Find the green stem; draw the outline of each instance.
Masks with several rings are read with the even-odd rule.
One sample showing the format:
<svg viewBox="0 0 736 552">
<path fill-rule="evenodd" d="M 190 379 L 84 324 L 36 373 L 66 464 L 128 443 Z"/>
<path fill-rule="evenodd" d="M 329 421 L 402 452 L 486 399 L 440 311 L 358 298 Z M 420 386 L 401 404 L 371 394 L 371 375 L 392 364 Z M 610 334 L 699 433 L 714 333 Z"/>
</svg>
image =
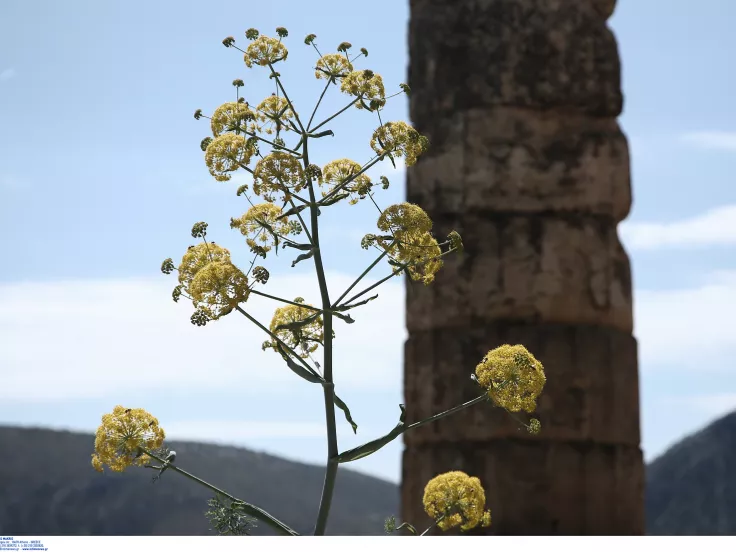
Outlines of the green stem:
<svg viewBox="0 0 736 552">
<path fill-rule="evenodd" d="M 446 516 L 447 515 L 443 514 L 432 524 L 422 533 L 418 536 L 426 536 L 429 532 L 432 529 L 440 523 Z"/>
<path fill-rule="evenodd" d="M 318 373 L 302 359 L 300 355 L 296 352 L 256 319 L 244 310 L 239 305 L 234 308 L 248 318 L 252 322 L 269 335 L 298 361 L 310 372 L 314 374 Z"/>
<path fill-rule="evenodd" d="M 409 430 L 440 419 L 471 406 L 482 402 L 487 399 L 487 394 L 484 394 L 472 400 L 430 417 L 407 426 L 403 429 L 402 433 Z"/>
<path fill-rule="evenodd" d="M 313 133 L 318 129 L 342 113 L 351 107 L 361 99 L 357 98 L 349 104 L 325 120 L 315 127 L 310 129 L 308 132 Z"/>
<path fill-rule="evenodd" d="M 455 249 L 451 249 L 425 261 L 410 263 L 405 263 L 399 266 L 399 270 L 383 278 L 374 284 L 354 296 L 343 304 L 343 306 L 348 305 L 363 295 L 391 278 L 401 274 L 404 269 L 411 266 L 416 266 L 438 259 L 455 251 Z M 430 248 L 435 246 L 426 246 Z"/>
<path fill-rule="evenodd" d="M 181 474 L 195 482 L 206 487 L 214 492 L 242 505 L 244 511 L 256 518 L 259 519 L 278 531 L 285 535 L 292 536 L 298 536 L 298 533 L 262 509 L 239 499 L 180 468 L 171 463 L 168 463 L 168 468 Z M 162 465 L 167 464 L 166 460 L 145 449 L 140 449 L 146 454 L 162 463 Z"/>
<path fill-rule="evenodd" d="M 329 86 L 332 82 L 332 79 L 327 79 L 327 82 L 312 113 L 306 128 L 309 128 L 311 125 L 318 108 Z"/>
<path fill-rule="evenodd" d="M 278 87 L 280 89 L 288 103 L 289 107 L 294 115 L 302 133 L 307 132 L 300 120 L 297 112 L 287 94 L 277 74 L 272 65 L 269 62 L 269 68 L 270 68 L 275 79 Z M 305 169 L 308 164 L 309 163 L 305 163 Z"/>
<path fill-rule="evenodd" d="M 250 289 L 250 293 L 252 293 L 274 300 L 288 304 L 315 311 L 321 312 L 321 309 L 305 304 L 301 304 L 278 297 L 267 294 L 254 289 Z"/>
<path fill-rule="evenodd" d="M 331 308 L 335 309 L 343 298 L 369 273 L 388 253 L 390 249 L 393 245 L 393 242 L 376 260 L 369 266 L 363 272 L 345 291 L 334 303 Z"/>
<path fill-rule="evenodd" d="M 297 216 L 308 239 L 310 243 L 310 244 L 314 245 L 314 243 L 310 232 L 302 217 L 300 212 L 296 212 L 296 216 Z M 291 203 L 292 208 L 295 208 L 294 202 L 290 200 L 290 205 Z M 305 201 L 305 203 L 309 204 L 309 203 Z"/>
<path fill-rule="evenodd" d="M 359 176 L 364 173 L 373 166 L 383 159 L 379 156 L 371 161 L 364 167 L 358 172 L 352 175 L 347 179 L 337 186 L 324 197 L 322 198 L 321 203 L 325 203 L 326 202 Z"/>
<path fill-rule="evenodd" d="M 325 381 L 323 385 L 328 445 L 327 464 L 325 477 L 318 515 L 314 531 L 315 536 L 324 535 L 331 505 L 338 465 L 334 459 L 338 453 L 337 436 L 335 416 L 333 372 L 333 315 L 330 309 L 330 302 L 320 248 L 319 236 L 318 209 L 316 204 L 314 188 L 311 179 L 308 175 L 307 180 L 311 204 L 310 209 L 315 268 L 317 273 L 322 302 L 324 339 L 324 366 L 323 377 Z M 303 161 L 305 168 L 309 166 L 308 137 L 305 132 L 303 146 Z"/>
</svg>

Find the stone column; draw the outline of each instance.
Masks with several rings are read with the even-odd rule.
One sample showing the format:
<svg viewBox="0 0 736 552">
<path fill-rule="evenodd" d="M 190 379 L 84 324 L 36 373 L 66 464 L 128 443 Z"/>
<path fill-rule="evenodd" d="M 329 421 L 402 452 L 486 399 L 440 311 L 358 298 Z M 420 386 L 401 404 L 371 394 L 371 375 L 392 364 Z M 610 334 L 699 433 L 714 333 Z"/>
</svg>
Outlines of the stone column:
<svg viewBox="0 0 736 552">
<path fill-rule="evenodd" d="M 494 523 L 479 534 L 639 535 L 644 533 L 644 478 L 640 436 L 637 348 L 632 333 L 632 289 L 629 259 L 618 238 L 616 225 L 628 215 L 631 199 L 628 144 L 617 122 L 622 106 L 619 58 L 615 38 L 606 23 L 614 8 L 615 0 L 411 0 L 410 51 L 411 120 L 431 142 L 430 150 L 407 174 L 407 199 L 424 207 L 435 223 L 434 234 L 441 239 L 455 228 L 464 238 L 465 256 L 450 256 L 432 286 L 407 285 L 407 322 L 409 337 L 405 349 L 405 399 L 410 423 L 474 398 L 480 392 L 469 376 L 487 351 L 505 343 L 525 345 L 546 367 L 547 383 L 537 411 L 543 427 L 540 436 L 529 435 L 502 410 L 482 404 L 404 435 L 402 518 L 424 529 L 430 523 L 421 503 L 425 482 L 440 472 L 459 469 L 482 479 Z"/>
</svg>

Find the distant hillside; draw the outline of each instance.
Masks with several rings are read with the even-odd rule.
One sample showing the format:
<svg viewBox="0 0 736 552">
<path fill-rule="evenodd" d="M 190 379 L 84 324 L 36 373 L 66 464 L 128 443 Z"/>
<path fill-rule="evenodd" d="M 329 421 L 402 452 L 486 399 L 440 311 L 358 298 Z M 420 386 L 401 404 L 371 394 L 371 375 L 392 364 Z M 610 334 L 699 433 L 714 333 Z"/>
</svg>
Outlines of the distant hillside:
<svg viewBox="0 0 736 552">
<path fill-rule="evenodd" d="M 648 533 L 654 535 L 736 535 L 736 411 L 709 425 L 704 429 L 684 439 L 669 449 L 665 454 L 651 462 L 647 469 L 646 513 Z"/>
<path fill-rule="evenodd" d="M 134 469 L 122 474 L 96 473 L 89 464 L 95 438 L 90 434 L 0 426 L 0 535 L 213 535 L 203 514 L 212 495 L 206 489 L 170 472 L 154 485 L 150 481 L 153 470 Z M 736 535 L 736 411 L 677 444 L 647 467 L 647 533 L 653 535 Z M 316 517 L 324 474 L 322 467 L 294 462 L 240 448 L 173 441 L 168 445 L 177 451 L 177 465 L 272 513 L 302 534 L 310 534 Z M 327 533 L 334 535 L 383 535 L 383 521 L 390 515 L 398 515 L 399 493 L 396 485 L 340 467 Z M 261 523 L 251 534 L 274 534 Z"/>
<path fill-rule="evenodd" d="M 153 470 L 133 469 L 121 474 L 95 472 L 89 463 L 94 444 L 94 435 L 50 430 L 0 427 L 0 535 L 212 535 L 208 521 L 203 514 L 212 495 L 207 489 L 175 473 L 166 473 L 158 483 L 151 484 Z M 316 519 L 324 475 L 324 468 L 290 461 L 240 448 L 173 441 L 167 445 L 177 451 L 177 465 L 217 486 L 266 510 L 302 534 L 310 534 Z M 340 467 L 327 532 L 333 535 L 382 535 L 384 518 L 398 514 L 399 495 L 397 485 Z M 272 530 L 258 521 L 258 526 L 251 534 L 273 534 Z"/>
</svg>

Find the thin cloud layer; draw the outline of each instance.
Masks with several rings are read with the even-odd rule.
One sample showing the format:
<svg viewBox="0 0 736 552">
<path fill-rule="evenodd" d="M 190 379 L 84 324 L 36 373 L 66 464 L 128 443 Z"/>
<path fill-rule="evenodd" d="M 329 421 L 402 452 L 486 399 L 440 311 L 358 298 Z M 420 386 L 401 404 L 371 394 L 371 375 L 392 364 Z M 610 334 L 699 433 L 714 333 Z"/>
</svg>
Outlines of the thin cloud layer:
<svg viewBox="0 0 736 552">
<path fill-rule="evenodd" d="M 736 244 L 736 205 L 726 205 L 714 208 L 702 214 L 669 223 L 647 223 L 625 222 L 621 224 L 620 229 L 621 235 L 626 247 L 635 250 L 644 250 L 684 248 L 730 245 Z"/>
<path fill-rule="evenodd" d="M 640 366 L 647 371 L 665 368 L 672 370 L 685 370 L 694 373 L 706 373 L 733 372 L 734 368 L 728 361 L 736 352 L 736 334 L 733 330 L 733 314 L 736 310 L 736 271 L 712 272 L 699 287 L 670 290 L 644 290 L 635 292 L 635 333 L 639 341 Z"/>
<path fill-rule="evenodd" d="M 268 336 L 237 312 L 200 328 L 192 325 L 189 320 L 193 308 L 182 299 L 177 305 L 171 299 L 172 280 L 163 277 L 156 279 L 0 284 L 0 364 L 3 382 L 0 397 L 28 400 L 94 398 L 139 388 L 170 390 L 200 388 L 212 390 L 237 386 L 253 394 L 278 385 L 282 387 L 303 383 L 286 368 L 279 355 L 270 350 L 262 351 L 261 346 Z M 377 289 L 380 298 L 351 312 L 356 324 L 349 325 L 338 321 L 335 327 L 335 366 L 340 372 L 340 386 L 364 389 L 384 389 L 395 386 L 396 375 L 402 368 L 402 350 L 405 333 L 403 311 L 403 288 L 398 281 L 385 283 Z M 290 299 L 298 295 L 315 304 L 319 296 L 313 276 L 308 274 L 281 278 L 274 276 L 267 285 L 268 293 Z M 267 327 L 278 304 L 262 297 L 252 296 L 244 308 Z M 345 289 L 354 279 L 346 274 L 328 274 L 328 284 L 336 289 Z M 363 285 L 374 283 L 367 279 Z"/>
<path fill-rule="evenodd" d="M 736 132 L 714 131 L 703 131 L 699 132 L 686 133 L 680 137 L 684 142 L 706 149 L 712 149 L 732 151 L 736 151 Z"/>
</svg>

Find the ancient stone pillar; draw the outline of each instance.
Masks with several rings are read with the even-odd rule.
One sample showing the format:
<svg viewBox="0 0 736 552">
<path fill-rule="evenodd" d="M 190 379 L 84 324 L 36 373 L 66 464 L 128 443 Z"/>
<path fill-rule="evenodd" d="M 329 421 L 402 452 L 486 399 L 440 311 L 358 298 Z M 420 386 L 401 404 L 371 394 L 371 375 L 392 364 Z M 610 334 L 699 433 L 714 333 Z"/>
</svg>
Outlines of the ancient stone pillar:
<svg viewBox="0 0 736 552">
<path fill-rule="evenodd" d="M 477 533 L 500 534 L 635 535 L 644 533 L 643 468 L 640 440 L 637 351 L 632 332 L 632 290 L 629 260 L 617 236 L 617 225 L 630 212 L 631 196 L 627 140 L 616 122 L 622 108 L 619 58 L 615 38 L 606 24 L 616 0 L 411 0 L 410 51 L 411 120 L 431 141 L 431 149 L 408 173 L 407 198 L 431 214 L 438 238 L 457 228 L 465 243 L 465 256 L 449 256 L 434 285 L 415 283 L 407 287 L 408 339 L 405 350 L 405 399 L 410 423 L 474 398 L 480 392 L 469 376 L 487 351 L 505 343 L 525 345 L 545 366 L 548 380 L 537 410 L 543 429 L 540 436 L 529 435 L 502 410 L 482 404 L 404 435 L 402 518 L 423 528 L 430 524 L 420 502 L 426 482 L 440 472 L 458 469 L 481 478 L 493 516 L 493 526 Z"/>
</svg>

